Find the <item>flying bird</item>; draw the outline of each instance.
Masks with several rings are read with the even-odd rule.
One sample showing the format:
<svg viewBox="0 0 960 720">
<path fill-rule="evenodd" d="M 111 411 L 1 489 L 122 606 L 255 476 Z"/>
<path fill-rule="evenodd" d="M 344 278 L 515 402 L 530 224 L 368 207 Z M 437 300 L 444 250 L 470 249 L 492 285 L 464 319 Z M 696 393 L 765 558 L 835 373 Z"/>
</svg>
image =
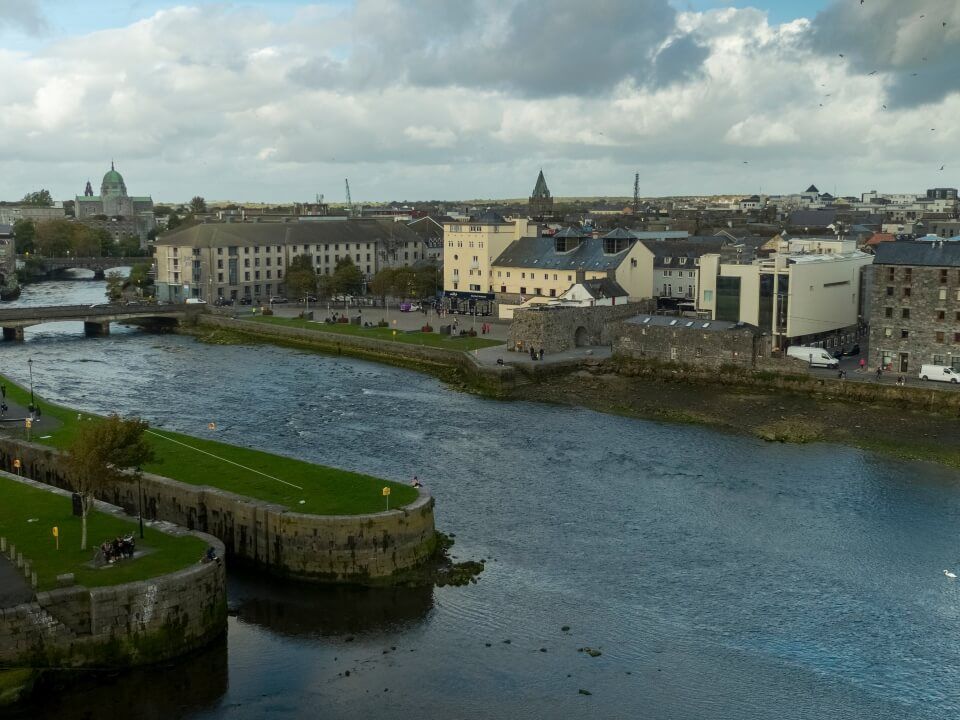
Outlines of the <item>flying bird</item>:
<svg viewBox="0 0 960 720">
<path fill-rule="evenodd" d="M 844 54 L 840 53 L 839 56 L 841 58 L 845 57 L 844 56 Z"/>
<path fill-rule="evenodd" d="M 867 74 L 869 75 L 876 75 L 878 71 L 876 70 L 873 71 L 869 73 Z"/>
<path fill-rule="evenodd" d="M 887 107 L 885 104 L 883 105 L 882 106 L 883 109 L 887 109 Z"/>
<path fill-rule="evenodd" d="M 749 164 L 749 162 L 747 161 L 742 161 L 743 164 Z"/>
<path fill-rule="evenodd" d="M 939 171 L 943 171 L 945 167 L 944 165 L 941 165 L 939 169 Z"/>
</svg>

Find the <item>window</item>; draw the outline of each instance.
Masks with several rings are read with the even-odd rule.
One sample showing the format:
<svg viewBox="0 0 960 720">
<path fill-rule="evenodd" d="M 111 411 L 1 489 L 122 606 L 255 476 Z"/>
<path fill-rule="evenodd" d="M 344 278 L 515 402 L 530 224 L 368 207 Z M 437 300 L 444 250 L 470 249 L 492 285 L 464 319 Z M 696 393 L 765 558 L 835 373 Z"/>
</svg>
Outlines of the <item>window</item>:
<svg viewBox="0 0 960 720">
<path fill-rule="evenodd" d="M 938 365 L 945 365 L 945 359 L 943 355 L 933 355 L 933 364 Z"/>
<path fill-rule="evenodd" d="M 522 279 L 525 279 L 526 277 L 525 271 L 524 273 L 523 271 L 521 275 Z"/>
<path fill-rule="evenodd" d="M 667 265 L 671 264 L 672 258 L 673 257 L 665 257 L 664 260 L 664 264 Z"/>
<path fill-rule="evenodd" d="M 547 280 L 549 280 L 549 276 L 546 272 L 544 275 L 544 279 Z"/>
<path fill-rule="evenodd" d="M 705 303 L 712 302 L 713 298 L 713 290 L 704 290 L 703 295 L 703 299 Z"/>
<path fill-rule="evenodd" d="M 887 267 L 887 282 L 894 282 L 895 278 L 895 267 Z"/>
<path fill-rule="evenodd" d="M 501 285 L 500 290 L 501 293 L 505 293 L 507 292 L 506 287 L 505 285 Z"/>
<path fill-rule="evenodd" d="M 551 288 L 549 292 L 550 297 L 556 297 L 556 290 L 555 288 Z"/>
<path fill-rule="evenodd" d="M 271 258 L 267 257 L 265 262 L 266 266 L 271 266 Z"/>
<path fill-rule="evenodd" d="M 908 308 L 903 308 L 901 312 L 901 315 L 902 319 L 910 319 L 910 309 Z"/>
<path fill-rule="evenodd" d="M 540 288 L 535 288 L 534 290 L 534 294 L 538 296 L 542 295 L 542 289 Z"/>
<path fill-rule="evenodd" d="M 901 329 L 901 339 L 905 339 L 909 338 L 909 331 L 905 329 Z"/>
<path fill-rule="evenodd" d="M 255 280 L 260 280 L 261 275 L 259 270 L 258 270 L 254 272 L 254 276 Z"/>
<path fill-rule="evenodd" d="M 509 278 L 510 278 L 511 275 L 509 271 L 506 272 L 506 277 Z"/>
<path fill-rule="evenodd" d="M 946 284 L 948 281 L 948 269 L 941 269 L 939 272 L 940 284 Z"/>
<path fill-rule="evenodd" d="M 912 282 L 912 268 L 905 268 L 905 282 L 908 283 Z"/>
<path fill-rule="evenodd" d="M 891 298 L 894 294 L 894 287 L 892 286 L 887 286 L 886 289 L 886 295 Z"/>
<path fill-rule="evenodd" d="M 271 275 L 272 271 L 271 270 L 267 270 L 266 273 L 266 279 L 271 279 Z"/>
<path fill-rule="evenodd" d="M 482 232 L 482 226 L 470 226 L 470 232 Z"/>
<path fill-rule="evenodd" d="M 935 334 L 935 341 L 938 343 L 944 343 L 945 341 L 945 333 L 941 331 L 937 331 Z"/>
<path fill-rule="evenodd" d="M 893 308 L 891 307 L 886 307 L 885 310 L 885 317 L 888 318 L 892 318 L 893 316 Z"/>
<path fill-rule="evenodd" d="M 471 291 L 475 291 L 478 292 L 481 290 L 481 286 L 478 284 L 471 284 L 469 287 Z"/>
<path fill-rule="evenodd" d="M 526 287 L 520 287 L 520 294 L 526 295 Z"/>
<path fill-rule="evenodd" d="M 956 333 L 954 333 L 954 343 L 956 344 L 960 344 L 960 332 Z"/>
<path fill-rule="evenodd" d="M 244 261 L 244 267 L 249 268 L 250 266 L 250 262 L 249 258 L 245 258 Z"/>
<path fill-rule="evenodd" d="M 945 320 L 945 315 L 946 315 L 945 311 L 941 310 L 940 310 L 936 312 L 937 318 L 937 320 Z"/>
<path fill-rule="evenodd" d="M 224 278 L 224 274 L 222 272 L 218 272 L 217 276 L 218 282 L 222 283 Z"/>
<path fill-rule="evenodd" d="M 218 247 L 217 249 L 217 253 L 218 255 L 222 255 L 223 253 L 223 249 L 222 247 Z"/>
<path fill-rule="evenodd" d="M 679 260 L 680 265 L 685 265 L 687 260 L 687 258 L 685 257 L 680 257 Z"/>
<path fill-rule="evenodd" d="M 217 262 L 217 268 L 219 269 L 223 269 L 224 265 L 223 266 L 223 261 L 222 259 L 218 259 Z"/>
<path fill-rule="evenodd" d="M 939 299 L 942 300 L 946 300 L 947 292 L 946 288 L 941 288 L 939 291 Z"/>
<path fill-rule="evenodd" d="M 909 287 L 904 287 L 903 290 L 903 297 L 906 298 L 911 296 L 911 288 Z"/>
</svg>

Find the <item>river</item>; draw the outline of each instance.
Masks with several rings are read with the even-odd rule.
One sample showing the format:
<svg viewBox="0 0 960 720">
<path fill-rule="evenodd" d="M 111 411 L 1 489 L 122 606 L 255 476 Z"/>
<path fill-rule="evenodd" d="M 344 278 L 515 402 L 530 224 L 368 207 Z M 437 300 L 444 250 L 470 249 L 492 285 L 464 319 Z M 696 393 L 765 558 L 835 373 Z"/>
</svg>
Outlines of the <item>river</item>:
<svg viewBox="0 0 960 720">
<path fill-rule="evenodd" d="M 942 574 L 960 563 L 960 475 L 937 466 L 902 462 L 835 445 L 788 446 L 687 426 L 667 425 L 542 404 L 496 402 L 457 392 L 431 377 L 388 366 L 270 346 L 208 346 L 183 336 L 153 336 L 115 326 L 110 337 L 87 339 L 79 323 L 34 327 L 23 343 L 0 344 L 1 372 L 26 383 L 29 357 L 38 393 L 88 411 L 139 413 L 157 425 L 202 436 L 214 421 L 219 439 L 404 481 L 417 473 L 436 497 L 438 528 L 457 535 L 455 556 L 489 561 L 476 586 L 427 590 L 322 589 L 284 584 L 231 571 L 228 641 L 180 664 L 112 676 L 99 686 L 68 689 L 24 710 L 24 717 L 91 718 L 351 718 L 355 717 L 514 718 L 954 718 L 960 714 L 960 645 L 957 638 L 960 585 Z M 28 286 L 17 304 L 101 302 L 103 283 L 61 281 Z M 597 658 L 577 649 L 599 648 Z"/>
</svg>

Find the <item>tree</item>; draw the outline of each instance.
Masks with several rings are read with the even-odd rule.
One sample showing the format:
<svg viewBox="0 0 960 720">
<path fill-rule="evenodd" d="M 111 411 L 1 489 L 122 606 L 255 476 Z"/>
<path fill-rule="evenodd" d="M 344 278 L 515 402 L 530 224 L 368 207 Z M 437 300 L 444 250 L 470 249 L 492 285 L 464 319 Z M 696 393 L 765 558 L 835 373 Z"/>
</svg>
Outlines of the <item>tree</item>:
<svg viewBox="0 0 960 720">
<path fill-rule="evenodd" d="M 190 202 L 190 209 L 193 214 L 205 213 L 207 210 L 205 199 L 201 196 L 194 196 Z"/>
<path fill-rule="evenodd" d="M 383 304 L 385 305 L 387 295 L 392 295 L 394 290 L 395 272 L 393 268 L 385 267 L 378 272 L 371 280 L 369 284 L 370 292 L 380 297 Z"/>
<path fill-rule="evenodd" d="M 297 299 L 309 294 L 316 294 L 317 277 L 313 267 L 313 257 L 307 253 L 293 257 L 284 274 L 287 294 Z"/>
<path fill-rule="evenodd" d="M 144 436 L 149 426 L 139 418 L 124 419 L 115 414 L 105 419 L 83 422 L 67 451 L 67 465 L 74 491 L 81 496 L 82 523 L 81 550 L 87 550 L 87 518 L 95 503 L 95 493 L 109 484 L 121 481 L 136 479 L 140 472 L 140 467 L 154 458 L 153 450 Z"/>
<path fill-rule="evenodd" d="M 50 192 L 46 189 L 41 189 L 41 190 L 29 193 L 24 196 L 22 200 L 22 204 L 26 205 L 44 207 L 51 207 L 53 204 L 53 200 Z"/>
<path fill-rule="evenodd" d="M 23 219 L 15 221 L 13 229 L 17 253 L 32 253 L 35 249 L 36 227 L 32 221 Z"/>
<path fill-rule="evenodd" d="M 106 276 L 106 287 L 105 294 L 110 301 L 117 301 L 121 299 L 125 283 L 125 279 L 121 272 L 115 271 L 111 271 Z"/>
<path fill-rule="evenodd" d="M 168 230 L 172 230 L 176 228 L 184 222 L 176 212 L 170 212 L 167 223 L 166 227 Z"/>
<path fill-rule="evenodd" d="M 141 257 L 145 255 L 145 251 L 141 247 L 140 237 L 136 235 L 127 234 L 120 238 L 118 245 L 119 257 Z"/>
<path fill-rule="evenodd" d="M 36 236 L 35 243 L 36 251 L 47 257 L 62 257 L 66 255 L 67 251 L 72 249 L 73 229 L 71 223 L 65 220 L 53 220 L 39 223 L 36 228 Z"/>
<path fill-rule="evenodd" d="M 331 289 L 336 295 L 350 294 L 355 295 L 361 292 L 363 285 L 363 277 L 361 272 L 349 256 L 345 256 L 337 261 L 335 270 L 331 278 Z"/>
<path fill-rule="evenodd" d="M 132 266 L 129 277 L 125 285 L 138 287 L 140 296 L 147 295 L 152 295 L 152 283 L 150 277 L 151 265 L 148 261 L 147 263 L 138 263 Z"/>
</svg>

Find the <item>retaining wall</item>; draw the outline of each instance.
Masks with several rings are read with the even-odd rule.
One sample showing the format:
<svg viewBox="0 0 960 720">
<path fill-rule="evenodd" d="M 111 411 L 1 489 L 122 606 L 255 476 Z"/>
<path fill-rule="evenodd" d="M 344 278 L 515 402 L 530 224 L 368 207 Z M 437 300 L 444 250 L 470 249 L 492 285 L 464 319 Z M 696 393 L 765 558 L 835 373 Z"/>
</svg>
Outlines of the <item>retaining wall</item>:
<svg viewBox="0 0 960 720">
<path fill-rule="evenodd" d="M 35 601 L 0 609 L 0 667 L 126 667 L 164 661 L 204 646 L 226 630 L 226 585 L 224 564 L 215 562 L 197 563 L 179 571 L 143 581 L 91 589 L 75 586 L 37 593 Z M 215 537 L 201 535 L 223 557 L 224 547 Z M 15 480 L 31 482 L 6 473 L 0 474 Z M 102 505 L 97 510 L 110 510 Z"/>
<path fill-rule="evenodd" d="M 366 515 L 322 516 L 293 512 L 284 506 L 255 500 L 212 487 L 191 485 L 144 472 L 142 480 L 144 518 L 163 520 L 213 535 L 223 542 L 228 557 L 240 559 L 279 575 L 306 580 L 368 584 L 388 582 L 392 574 L 418 566 L 431 555 L 435 547 L 434 499 L 424 492 L 412 505 L 387 512 Z M 69 489 L 71 485 L 63 470 L 60 454 L 53 448 L 0 437 L 0 469 L 11 470 L 14 458 L 20 458 L 26 476 L 52 486 Z M 97 497 L 135 514 L 138 505 L 136 482 L 110 484 Z"/>
<path fill-rule="evenodd" d="M 450 369 L 462 373 L 470 383 L 493 395 L 505 395 L 516 385 L 523 382 L 523 377 L 519 376 L 509 366 L 488 366 L 477 361 L 469 352 L 375 339 L 365 337 L 325 332 L 321 328 L 317 330 L 233 319 L 215 314 L 199 315 L 196 324 L 203 327 L 221 328 L 262 340 L 281 342 L 333 354 L 345 354 L 371 360 L 403 365 L 413 365 L 421 368 Z"/>
</svg>

